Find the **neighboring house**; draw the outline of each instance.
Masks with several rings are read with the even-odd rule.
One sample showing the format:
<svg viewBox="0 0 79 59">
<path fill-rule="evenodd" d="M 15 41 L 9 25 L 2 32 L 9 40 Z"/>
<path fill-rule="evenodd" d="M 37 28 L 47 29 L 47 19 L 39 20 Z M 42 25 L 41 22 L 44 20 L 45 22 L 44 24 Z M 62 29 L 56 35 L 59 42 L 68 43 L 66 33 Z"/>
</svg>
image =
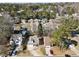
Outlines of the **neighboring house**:
<svg viewBox="0 0 79 59">
<path fill-rule="evenodd" d="M 60 17 L 62 14 L 64 13 L 62 13 L 64 8 L 62 6 L 58 5 L 57 7 L 57 11 Z"/>
<path fill-rule="evenodd" d="M 22 50 L 21 46 L 22 42 L 22 35 L 20 34 L 13 34 L 10 39 L 10 44 L 12 48 L 10 49 L 12 49 L 10 53 L 10 57 L 11 56 L 17 55 L 16 54 L 17 51 L 21 51 Z"/>
<path fill-rule="evenodd" d="M 48 35 L 51 35 L 54 30 L 59 28 L 57 27 L 60 25 L 60 21 L 55 19 L 50 19 L 49 22 L 42 24 L 44 33 Z"/>
<path fill-rule="evenodd" d="M 39 43 L 39 39 L 38 39 L 37 35 L 33 35 L 35 36 L 30 36 L 27 44 L 27 49 L 32 51 L 32 50 L 37 48 L 34 47 L 37 47 Z"/>
<path fill-rule="evenodd" d="M 29 26 L 32 33 L 37 33 L 38 29 L 38 25 L 39 25 L 38 21 L 40 20 L 37 19 L 29 19 L 28 23 L 29 23 L 30 26 Z"/>
</svg>

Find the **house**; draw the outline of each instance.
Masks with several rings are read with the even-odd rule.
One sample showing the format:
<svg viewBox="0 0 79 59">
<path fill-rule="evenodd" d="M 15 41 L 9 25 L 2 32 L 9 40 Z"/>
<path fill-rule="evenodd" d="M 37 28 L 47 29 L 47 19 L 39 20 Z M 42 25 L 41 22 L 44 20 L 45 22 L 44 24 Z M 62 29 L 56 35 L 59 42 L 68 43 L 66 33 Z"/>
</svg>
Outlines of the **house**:
<svg viewBox="0 0 79 59">
<path fill-rule="evenodd" d="M 45 35 L 51 35 L 54 30 L 59 28 L 57 27 L 60 25 L 60 21 L 55 19 L 50 19 L 49 22 L 42 24 L 43 30 Z"/>
<path fill-rule="evenodd" d="M 36 35 L 32 36 L 31 35 L 28 42 L 28 46 L 31 47 L 38 47 L 38 45 L 43 45 L 45 47 L 46 55 L 49 56 L 53 56 L 50 51 L 51 51 L 50 40 L 50 38 L 49 37 L 45 37 L 41 38 Z"/>
<path fill-rule="evenodd" d="M 22 42 L 22 34 L 13 34 L 10 39 L 11 50 L 10 55 L 11 56 L 17 55 L 16 54 L 17 51 L 21 51 L 22 50 L 21 46 Z"/>
<path fill-rule="evenodd" d="M 38 28 L 39 22 L 38 21 L 40 20 L 36 19 L 29 19 L 28 21 L 31 33 L 32 32 L 33 33 L 37 33 L 38 32 Z"/>
</svg>

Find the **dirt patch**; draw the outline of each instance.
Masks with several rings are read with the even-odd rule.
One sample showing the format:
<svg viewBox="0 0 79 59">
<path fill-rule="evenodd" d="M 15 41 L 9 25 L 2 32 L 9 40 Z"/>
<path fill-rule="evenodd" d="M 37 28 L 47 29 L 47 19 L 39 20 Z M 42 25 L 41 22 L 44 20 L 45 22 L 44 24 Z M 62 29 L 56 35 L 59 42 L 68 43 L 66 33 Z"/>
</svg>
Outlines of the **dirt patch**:
<svg viewBox="0 0 79 59">
<path fill-rule="evenodd" d="M 0 45 L 0 55 L 4 56 L 8 54 L 9 49 L 10 48 L 5 45 Z"/>
<path fill-rule="evenodd" d="M 17 56 L 22 57 L 32 56 L 28 50 L 24 50 L 24 51 L 19 52 L 19 54 L 17 54 Z"/>
<path fill-rule="evenodd" d="M 64 57 L 66 53 L 67 54 L 72 56 L 76 56 L 76 54 L 72 51 L 70 49 L 66 50 L 62 50 L 64 51 L 60 50 L 60 48 L 56 46 L 52 48 L 54 55 L 55 56 L 60 56 Z"/>
</svg>

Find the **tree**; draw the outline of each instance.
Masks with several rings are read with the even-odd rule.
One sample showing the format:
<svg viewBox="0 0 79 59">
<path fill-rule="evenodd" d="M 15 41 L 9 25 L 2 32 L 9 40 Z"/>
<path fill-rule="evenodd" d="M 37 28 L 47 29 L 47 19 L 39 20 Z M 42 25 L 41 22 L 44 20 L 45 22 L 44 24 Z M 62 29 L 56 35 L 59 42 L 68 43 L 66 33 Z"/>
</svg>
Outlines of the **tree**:
<svg viewBox="0 0 79 59">
<path fill-rule="evenodd" d="M 63 43 L 62 38 L 64 38 L 68 39 L 68 37 L 71 37 L 71 31 L 76 31 L 76 27 L 77 29 L 79 25 L 79 20 L 76 20 L 72 18 L 67 18 L 69 19 L 64 19 L 62 25 L 59 26 L 59 30 L 58 28 L 53 34 L 54 41 L 58 46 L 63 47 L 61 46 L 66 47 L 67 47 L 65 43 L 64 45 L 64 41 Z"/>
<path fill-rule="evenodd" d="M 1 43 L 0 44 L 6 44 L 3 42 L 7 42 L 7 38 L 6 37 L 11 35 L 11 24 L 7 22 L 9 21 L 7 21 L 2 17 L 0 17 L 0 41 Z"/>
</svg>

